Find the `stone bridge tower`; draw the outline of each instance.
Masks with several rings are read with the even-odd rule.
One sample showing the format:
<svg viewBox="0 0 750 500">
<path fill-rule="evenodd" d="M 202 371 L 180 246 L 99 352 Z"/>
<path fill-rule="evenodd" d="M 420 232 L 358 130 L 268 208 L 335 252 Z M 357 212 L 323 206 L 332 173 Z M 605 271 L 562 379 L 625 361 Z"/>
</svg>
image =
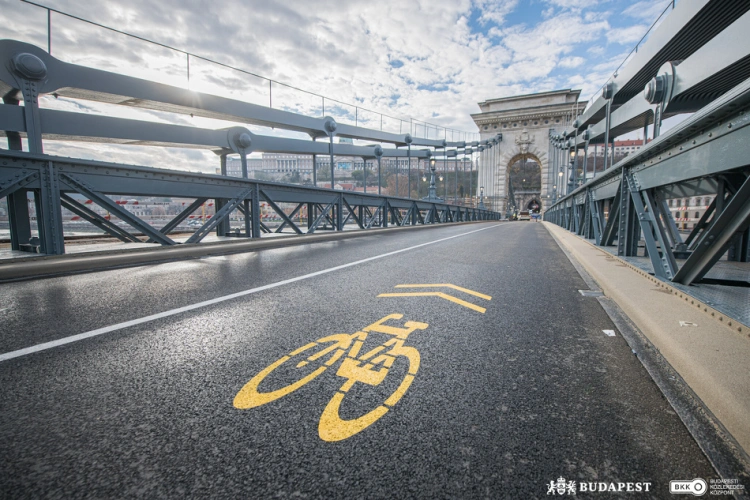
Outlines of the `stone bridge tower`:
<svg viewBox="0 0 750 500">
<path fill-rule="evenodd" d="M 552 171 L 550 136 L 563 131 L 585 108 L 587 102 L 578 100 L 581 90 L 566 89 L 540 93 L 487 100 L 479 103 L 480 113 L 471 115 L 479 129 L 481 140 L 489 139 L 501 132 L 504 137 L 494 152 L 486 149 L 479 158 L 479 185 L 484 187 L 485 203 L 489 209 L 505 213 L 508 191 L 509 169 L 518 161 L 536 162 L 541 170 L 541 185 L 530 186 L 525 189 L 514 184 L 517 197 L 522 204 L 538 202 L 542 211 L 550 204 L 557 173 Z"/>
</svg>

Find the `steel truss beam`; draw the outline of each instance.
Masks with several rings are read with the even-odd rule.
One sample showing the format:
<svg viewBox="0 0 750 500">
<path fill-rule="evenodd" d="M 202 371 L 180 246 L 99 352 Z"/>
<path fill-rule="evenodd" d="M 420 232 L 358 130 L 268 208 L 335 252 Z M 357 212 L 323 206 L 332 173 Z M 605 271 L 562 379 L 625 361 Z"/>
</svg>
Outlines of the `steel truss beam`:
<svg viewBox="0 0 750 500">
<path fill-rule="evenodd" d="M 108 220 L 66 194 L 62 192 L 61 196 L 62 205 L 66 208 L 107 233 L 119 239 L 124 242 L 142 242 L 137 237 L 120 228 L 115 224 Z"/>
<path fill-rule="evenodd" d="M 96 191 L 90 186 L 82 180 L 70 174 L 61 173 L 60 176 L 62 181 L 73 189 L 89 198 L 95 203 L 116 216 L 155 241 L 163 245 L 173 245 L 175 242 L 160 232 L 156 230 L 131 213 L 120 206 L 104 195 Z"/>
<path fill-rule="evenodd" d="M 221 176 L 80 160 L 14 151 L 0 150 L 0 188 L 9 201 L 9 208 L 20 213 L 27 207 L 25 191 L 33 191 L 38 205 L 41 247 L 45 253 L 64 253 L 61 210 L 65 199 L 65 206 L 115 237 L 132 241 L 136 236 L 98 218 L 94 212 L 78 206 L 74 197 L 62 197 L 72 192 L 80 193 L 148 237 L 148 241 L 166 245 L 175 243 L 166 235 L 209 199 L 222 200 L 221 207 L 217 202 L 217 212 L 237 210 L 246 217 L 245 236 L 255 236 L 273 231 L 260 220 L 260 200 L 266 200 L 276 213 L 283 212 L 280 203 L 294 203 L 296 207 L 291 216 L 282 217 L 281 230 L 293 223 L 297 234 L 305 232 L 292 220 L 303 206 L 308 205 L 310 233 L 320 230 L 324 222 L 339 231 L 352 219 L 359 227 L 370 228 L 377 224 L 386 228 L 391 218 L 394 225 L 442 222 L 456 219 L 454 213 L 460 208 L 417 200 L 395 198 L 359 193 L 344 193 L 327 189 L 262 182 Z M 196 200 L 160 230 L 154 228 L 112 200 L 109 196 L 149 196 L 191 198 Z M 31 233 L 18 225 L 25 217 L 11 216 L 11 234 L 20 234 L 12 239 L 26 245 Z M 214 217 L 200 228 L 191 243 L 202 240 L 210 229 L 224 225 L 227 218 Z M 501 214 L 473 209 L 474 219 L 499 219 Z M 240 203 L 227 204 L 245 190 L 249 192 Z M 335 205 L 328 210 L 323 209 L 333 201 Z M 422 211 L 428 211 L 428 221 L 423 216 Z M 377 207 L 375 214 L 368 207 Z"/>
<path fill-rule="evenodd" d="M 731 243 L 734 236 L 747 230 L 750 225 L 750 176 L 748 176 L 739 189 L 728 201 L 723 209 L 712 221 L 709 228 L 703 233 L 695 249 L 674 277 L 674 281 L 688 285 L 701 280 L 726 251 Z"/>
<path fill-rule="evenodd" d="M 198 198 L 182 211 L 161 229 L 160 232 L 167 235 L 177 227 L 181 223 L 192 214 L 196 210 L 207 201 L 207 198 Z M 150 239 L 149 242 L 155 241 Z"/>
<path fill-rule="evenodd" d="M 299 203 L 289 216 L 290 221 L 291 220 L 295 219 L 294 218 L 305 204 L 303 203 Z M 287 224 L 284 220 L 281 225 L 277 228 L 275 232 L 280 234 L 283 230 L 283 229 Z M 310 216 L 308 213 L 308 217 Z"/>
<path fill-rule="evenodd" d="M 302 230 L 298 227 L 286 213 L 275 203 L 273 201 L 271 197 L 261 189 L 259 192 L 260 196 L 264 198 L 269 205 L 283 220 L 285 224 L 290 226 L 298 234 L 303 234 Z"/>
</svg>

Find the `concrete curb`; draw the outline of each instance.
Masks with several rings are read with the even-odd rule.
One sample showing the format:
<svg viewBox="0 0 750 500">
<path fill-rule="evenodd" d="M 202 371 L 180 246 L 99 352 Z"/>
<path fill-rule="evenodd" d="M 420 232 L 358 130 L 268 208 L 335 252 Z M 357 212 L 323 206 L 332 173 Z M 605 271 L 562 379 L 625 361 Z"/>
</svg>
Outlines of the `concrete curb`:
<svg viewBox="0 0 750 500">
<path fill-rule="evenodd" d="M 68 255 L 34 257 L 11 259 L 0 263 L 0 282 L 18 281 L 39 278 L 98 271 L 108 269 L 126 267 L 188 259 L 248 252 L 312 243 L 333 241 L 368 236 L 380 236 L 404 231 L 417 230 L 490 222 L 497 223 L 502 221 L 472 221 L 463 222 L 364 230 L 295 236 L 289 236 L 248 241 L 216 242 L 197 244 L 183 244 L 172 247 L 126 249 L 110 251 L 86 252 Z"/>
</svg>

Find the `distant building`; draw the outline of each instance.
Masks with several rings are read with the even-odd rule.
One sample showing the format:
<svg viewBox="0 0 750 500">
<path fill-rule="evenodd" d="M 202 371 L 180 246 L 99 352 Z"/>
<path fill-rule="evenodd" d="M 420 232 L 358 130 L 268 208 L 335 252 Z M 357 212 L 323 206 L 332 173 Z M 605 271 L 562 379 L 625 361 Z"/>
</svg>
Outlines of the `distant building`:
<svg viewBox="0 0 750 500">
<path fill-rule="evenodd" d="M 615 156 L 625 156 L 633 153 L 639 150 L 643 147 L 643 139 L 637 139 L 635 140 L 628 140 L 616 141 L 614 142 L 615 152 Z M 604 156 L 604 152 L 605 148 L 600 144 L 599 147 L 595 148 L 598 156 Z M 610 147 L 608 151 L 612 148 Z M 593 146 L 589 146 L 590 148 Z"/>
<path fill-rule="evenodd" d="M 308 155 L 277 153 L 263 153 L 261 158 L 247 157 L 248 173 L 252 179 L 254 172 L 262 172 L 272 174 L 286 174 L 297 172 L 306 177 L 312 176 L 312 156 Z M 362 157 L 342 156 L 334 156 L 335 169 L 339 171 L 350 172 L 354 170 L 364 170 L 365 162 Z M 408 158 L 401 157 L 397 158 L 382 157 L 380 167 L 384 170 L 406 173 L 409 167 Z M 436 160 L 436 169 L 442 172 L 444 165 L 447 170 L 469 168 L 470 160 L 461 158 L 455 159 L 451 158 L 444 162 L 442 158 Z M 237 158 L 227 157 L 227 176 L 242 177 L 241 159 Z M 330 171 L 330 157 L 326 155 L 317 155 L 316 160 L 319 173 L 321 170 Z M 411 159 L 411 169 L 425 169 L 425 162 L 416 158 Z M 377 171 L 377 159 L 367 159 L 367 167 L 372 171 Z M 216 173 L 220 174 L 220 169 L 216 168 Z M 339 142 L 345 142 L 344 138 Z"/>
<path fill-rule="evenodd" d="M 227 157 L 227 175 L 233 177 L 242 177 L 242 169 L 241 160 L 238 158 Z M 262 158 L 253 158 L 251 157 L 247 159 L 248 173 L 250 178 L 252 176 L 251 172 L 257 171 L 263 169 Z M 220 169 L 217 168 L 216 173 L 221 174 Z"/>
</svg>

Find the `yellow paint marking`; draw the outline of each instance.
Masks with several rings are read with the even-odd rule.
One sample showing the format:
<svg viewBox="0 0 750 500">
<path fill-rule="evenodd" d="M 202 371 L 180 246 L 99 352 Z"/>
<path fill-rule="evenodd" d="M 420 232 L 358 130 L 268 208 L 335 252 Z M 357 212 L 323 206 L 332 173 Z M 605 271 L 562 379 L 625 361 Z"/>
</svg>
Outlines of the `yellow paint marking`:
<svg viewBox="0 0 750 500">
<path fill-rule="evenodd" d="M 326 366 L 330 366 L 334 364 L 336 362 L 344 355 L 345 351 L 345 350 L 341 349 L 332 356 L 325 364 Z"/>
<path fill-rule="evenodd" d="M 340 406 L 345 394 L 338 391 L 329 402 L 322 414 L 319 423 L 319 435 L 322 440 L 329 442 L 341 441 L 350 437 L 358 433 L 374 423 L 389 411 L 387 407 L 381 406 L 358 418 L 350 420 L 344 420 L 340 418 L 339 413 Z"/>
<path fill-rule="evenodd" d="M 360 360 L 365 361 L 369 360 L 372 357 L 385 349 L 385 348 L 386 347 L 381 345 L 376 347 L 359 358 Z"/>
<path fill-rule="evenodd" d="M 258 392 L 258 387 L 264 378 L 280 365 L 291 358 L 289 356 L 285 356 L 259 373 L 248 382 L 238 393 L 234 399 L 234 407 L 240 409 L 247 409 L 257 407 L 280 398 L 292 392 L 311 381 L 325 371 L 326 367 L 320 367 L 302 379 L 294 383 L 275 391 L 264 393 Z"/>
<path fill-rule="evenodd" d="M 342 346 L 337 343 L 335 343 L 330 346 L 316 353 L 309 357 L 308 356 L 308 361 L 315 361 L 324 356 L 330 352 L 336 349 L 340 349 L 341 347 Z"/>
<path fill-rule="evenodd" d="M 356 358 L 359 353 L 359 352 L 363 345 L 362 341 L 359 340 L 354 343 L 354 345 L 351 349 L 348 354 L 348 357 L 352 358 Z"/>
<path fill-rule="evenodd" d="M 297 349 L 290 354 L 290 356 L 294 356 L 302 352 L 315 346 L 316 344 L 315 342 L 311 342 Z"/>
<path fill-rule="evenodd" d="M 452 296 L 441 292 L 412 292 L 408 293 L 388 293 L 380 294 L 376 297 L 413 297 L 434 296 L 442 298 L 481 313 L 483 314 L 486 312 L 485 308 L 475 305 Z"/>
<path fill-rule="evenodd" d="M 348 392 L 348 391 L 357 381 L 354 379 L 348 379 L 342 386 L 339 390 L 344 393 Z"/>
<path fill-rule="evenodd" d="M 410 386 L 415 376 L 407 374 L 402 382 L 397 389 L 384 403 L 385 406 L 391 407 L 398 403 Z"/>
<path fill-rule="evenodd" d="M 332 396 L 319 420 L 319 437 L 326 441 L 339 441 L 353 436 L 370 426 L 386 414 L 392 406 L 399 402 L 411 385 L 420 365 L 420 355 L 418 349 L 403 345 L 412 332 L 429 328 L 427 323 L 405 321 L 401 327 L 384 325 L 386 321 L 403 319 L 403 314 L 391 314 L 353 334 L 336 334 L 321 338 L 302 347 L 279 359 L 254 376 L 235 396 L 234 406 L 239 409 L 247 409 L 260 406 L 285 396 L 305 385 L 323 373 L 330 366 L 340 362 L 336 375 L 344 379 L 341 388 Z M 347 420 L 340 417 L 340 407 L 346 395 L 357 383 L 372 387 L 382 385 L 397 357 L 405 357 L 409 362 L 408 372 L 395 390 L 384 403 L 358 418 Z M 307 370 L 299 370 L 296 376 L 303 378 L 284 387 L 268 392 L 262 392 L 259 388 L 266 378 L 273 377 L 272 373 L 287 361 L 301 369 L 317 361 L 318 368 L 306 375 Z M 485 309 L 439 292 L 384 294 L 382 296 L 439 296 L 481 312 Z M 390 339 L 360 355 L 370 331 L 391 335 Z M 278 387 L 278 376 L 276 383 L 269 385 Z M 284 374 L 289 376 L 289 369 Z"/>
<path fill-rule="evenodd" d="M 372 363 L 375 365 L 378 365 L 382 364 L 385 368 L 391 368 L 395 360 L 395 357 L 387 355 L 388 354 L 383 354 L 373 359 Z"/>
<path fill-rule="evenodd" d="M 395 336 L 398 338 L 405 339 L 414 331 L 418 329 L 422 330 L 426 329 L 429 325 L 425 323 L 411 321 L 407 321 L 404 325 L 406 328 L 391 327 L 383 324 L 386 321 L 390 319 L 401 319 L 404 314 L 399 314 L 391 314 L 364 328 L 363 329 L 364 332 L 369 332 L 374 331 Z"/>
<path fill-rule="evenodd" d="M 461 287 L 451 284 L 402 284 L 395 287 L 396 288 L 424 288 L 445 287 L 454 289 L 486 300 L 491 300 L 492 297 L 472 290 Z"/>
</svg>

